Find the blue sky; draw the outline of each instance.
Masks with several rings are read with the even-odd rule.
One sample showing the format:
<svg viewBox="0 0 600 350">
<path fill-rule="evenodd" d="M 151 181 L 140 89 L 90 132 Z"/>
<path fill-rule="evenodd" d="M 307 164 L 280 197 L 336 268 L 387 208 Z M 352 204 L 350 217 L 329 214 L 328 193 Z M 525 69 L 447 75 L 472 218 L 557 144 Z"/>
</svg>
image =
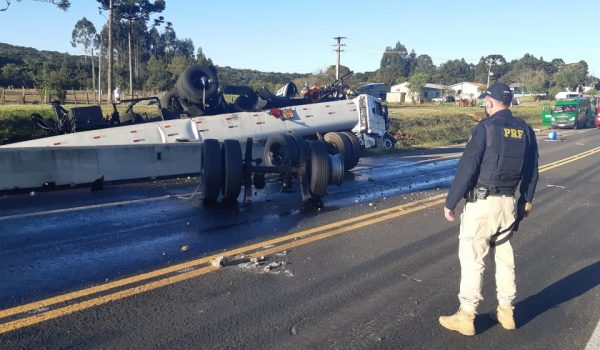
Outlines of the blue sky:
<svg viewBox="0 0 600 350">
<path fill-rule="evenodd" d="M 562 58 L 568 63 L 586 60 L 593 75 L 600 76 L 600 46 L 597 41 L 597 34 L 600 23 L 600 0 L 543 1 L 539 0 L 459 1 L 452 2 L 427 0 L 399 1 L 312 0 L 296 1 L 267 0 L 257 1 L 232 0 L 206 1 L 166 0 L 165 18 L 172 22 L 179 38 L 188 38 L 218 65 L 267 71 L 309 73 L 335 63 L 334 36 L 345 36 L 341 63 L 356 72 L 373 71 L 377 69 L 384 50 L 398 41 L 419 54 L 429 54 L 436 65 L 451 59 L 464 58 L 467 62 L 477 63 L 480 57 L 490 54 L 502 54 L 508 60 L 522 57 L 526 52 L 545 59 Z M 64 12 L 50 5 L 32 0 L 13 1 L 9 9 L 0 13 L 0 42 L 49 50 L 81 54 L 84 49 L 71 47 L 70 40 L 74 24 L 85 15 L 99 30 L 107 20 L 97 12 L 97 2 L 93 0 L 72 0 L 70 11 Z"/>
</svg>

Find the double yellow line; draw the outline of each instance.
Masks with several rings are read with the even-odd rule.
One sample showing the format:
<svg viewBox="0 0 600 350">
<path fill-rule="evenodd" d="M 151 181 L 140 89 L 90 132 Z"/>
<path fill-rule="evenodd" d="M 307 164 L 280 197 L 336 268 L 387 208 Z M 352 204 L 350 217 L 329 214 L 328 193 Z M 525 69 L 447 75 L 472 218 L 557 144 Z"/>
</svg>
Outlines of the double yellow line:
<svg viewBox="0 0 600 350">
<path fill-rule="evenodd" d="M 572 162 L 589 156 L 594 154 L 600 152 L 600 146 L 592 149 L 572 156 L 544 165 L 539 167 L 539 172 L 541 173 Z"/>
<path fill-rule="evenodd" d="M 326 238 L 334 236 L 424 209 L 444 202 L 445 194 L 441 194 L 436 196 L 420 200 L 314 228 L 247 246 L 183 263 L 146 273 L 62 295 L 0 311 L 0 319 L 9 318 L 17 318 L 0 324 L 0 334 L 97 306 L 186 280 L 203 275 L 219 268 L 210 265 L 211 261 L 221 257 L 233 257 L 244 254 L 254 258 L 293 248 Z"/>
<path fill-rule="evenodd" d="M 396 206 L 318 227 L 235 249 L 161 269 L 92 287 L 0 311 L 0 320 L 11 318 L 5 322 L 0 324 L 0 334 L 39 323 L 45 321 L 132 296 L 203 275 L 219 268 L 209 264 L 214 260 L 220 257 L 233 257 L 241 255 L 256 257 L 267 255 L 301 246 L 320 240 L 372 225 L 444 203 L 446 192 L 439 195 Z M 592 149 L 558 161 L 544 165 L 539 168 L 540 173 L 572 162 L 600 152 L 600 146 Z"/>
</svg>

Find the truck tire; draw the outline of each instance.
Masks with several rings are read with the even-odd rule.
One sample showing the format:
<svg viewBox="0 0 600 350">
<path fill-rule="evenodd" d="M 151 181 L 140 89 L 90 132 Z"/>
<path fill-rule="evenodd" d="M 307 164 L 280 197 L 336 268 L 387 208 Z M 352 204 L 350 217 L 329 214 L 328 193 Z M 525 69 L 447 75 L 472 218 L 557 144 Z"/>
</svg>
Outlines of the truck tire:
<svg viewBox="0 0 600 350">
<path fill-rule="evenodd" d="M 394 149 L 397 141 L 390 135 L 386 133 L 382 138 L 383 146 L 384 149 L 389 150 Z"/>
<path fill-rule="evenodd" d="M 249 91 L 242 94 L 238 96 L 235 100 L 233 104 L 233 109 L 238 112 L 247 111 L 251 111 L 255 110 L 255 107 L 258 99 L 258 95 L 253 91 Z"/>
<path fill-rule="evenodd" d="M 330 179 L 330 171 L 329 156 L 327 150 L 327 145 L 321 141 L 314 141 L 309 143 L 309 161 L 308 163 L 309 167 L 308 171 L 309 177 L 309 192 L 314 199 L 320 199 L 325 195 Z"/>
<path fill-rule="evenodd" d="M 160 99 L 161 107 L 164 112 L 164 119 L 178 119 L 183 112 L 182 106 L 179 100 L 178 94 L 176 89 L 171 89 L 164 94 Z"/>
<path fill-rule="evenodd" d="M 271 166 L 290 166 L 298 164 L 299 156 L 298 146 L 293 136 L 289 134 L 272 134 L 267 140 L 264 150 L 264 160 L 266 165 Z"/>
<path fill-rule="evenodd" d="M 341 132 L 341 134 L 347 138 L 351 142 L 354 155 L 353 161 L 348 164 L 345 164 L 345 170 L 347 171 L 352 169 L 357 165 L 360 158 L 361 151 L 362 147 L 360 142 L 358 138 L 354 133 L 350 132 Z"/>
<path fill-rule="evenodd" d="M 242 149 L 239 141 L 235 140 L 225 140 L 221 147 L 221 157 L 222 165 L 221 172 L 222 176 L 221 181 L 221 190 L 224 200 L 236 200 L 241 190 L 243 169 L 242 160 Z"/>
<path fill-rule="evenodd" d="M 305 158 L 306 156 L 306 142 L 302 136 L 292 132 L 292 133 L 289 134 L 293 139 L 297 148 L 298 152 L 298 165 L 300 162 L 300 158 L 303 153 Z"/>
<path fill-rule="evenodd" d="M 340 186 L 342 184 L 345 171 L 344 165 L 344 161 L 342 155 L 338 153 L 334 155 L 329 155 L 330 167 L 330 180 L 329 184 Z"/>
<path fill-rule="evenodd" d="M 203 95 L 207 101 L 208 100 L 216 95 L 218 87 L 218 79 L 216 73 L 209 67 L 199 64 L 188 66 L 177 81 L 176 86 L 178 92 L 180 96 L 185 98 L 194 103 L 203 103 Z"/>
<path fill-rule="evenodd" d="M 349 167 L 356 162 L 357 162 L 356 157 L 352 143 L 348 137 L 338 132 L 330 132 L 324 135 L 324 140 L 331 145 L 332 145 L 336 152 L 329 152 L 332 154 L 339 153 L 342 157 L 345 167 Z"/>
<path fill-rule="evenodd" d="M 203 141 L 201 155 L 201 171 L 200 176 L 202 181 L 200 189 L 204 196 L 204 200 L 209 202 L 216 201 L 219 195 L 221 187 L 221 152 L 218 140 L 212 139 L 207 139 Z"/>
</svg>

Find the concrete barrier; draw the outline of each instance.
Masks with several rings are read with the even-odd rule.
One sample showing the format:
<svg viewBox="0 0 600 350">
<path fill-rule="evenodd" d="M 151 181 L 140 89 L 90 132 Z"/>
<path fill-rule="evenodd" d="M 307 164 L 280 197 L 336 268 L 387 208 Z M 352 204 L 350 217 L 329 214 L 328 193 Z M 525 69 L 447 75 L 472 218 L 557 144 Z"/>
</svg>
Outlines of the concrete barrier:
<svg viewBox="0 0 600 350">
<path fill-rule="evenodd" d="M 53 148 L 47 147 L 13 148 L 0 149 L 0 191 L 35 188 L 44 186 L 45 182 L 56 186 L 75 185 L 90 183 L 103 176 L 105 181 L 119 181 L 200 173 L 201 143 L 182 143 L 180 144 L 129 145 L 123 146 L 84 147 L 67 147 Z"/>
</svg>

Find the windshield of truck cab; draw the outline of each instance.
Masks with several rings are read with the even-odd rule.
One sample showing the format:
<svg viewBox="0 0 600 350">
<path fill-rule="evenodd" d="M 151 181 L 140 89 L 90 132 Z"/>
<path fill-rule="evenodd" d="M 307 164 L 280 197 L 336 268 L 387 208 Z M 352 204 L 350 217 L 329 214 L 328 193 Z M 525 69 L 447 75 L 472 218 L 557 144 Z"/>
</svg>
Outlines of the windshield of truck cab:
<svg viewBox="0 0 600 350">
<path fill-rule="evenodd" d="M 565 113 L 571 112 L 575 112 L 576 110 L 576 106 L 574 105 L 557 105 L 559 106 L 555 106 L 553 112 L 556 113 L 560 113 L 567 112 Z"/>
</svg>

